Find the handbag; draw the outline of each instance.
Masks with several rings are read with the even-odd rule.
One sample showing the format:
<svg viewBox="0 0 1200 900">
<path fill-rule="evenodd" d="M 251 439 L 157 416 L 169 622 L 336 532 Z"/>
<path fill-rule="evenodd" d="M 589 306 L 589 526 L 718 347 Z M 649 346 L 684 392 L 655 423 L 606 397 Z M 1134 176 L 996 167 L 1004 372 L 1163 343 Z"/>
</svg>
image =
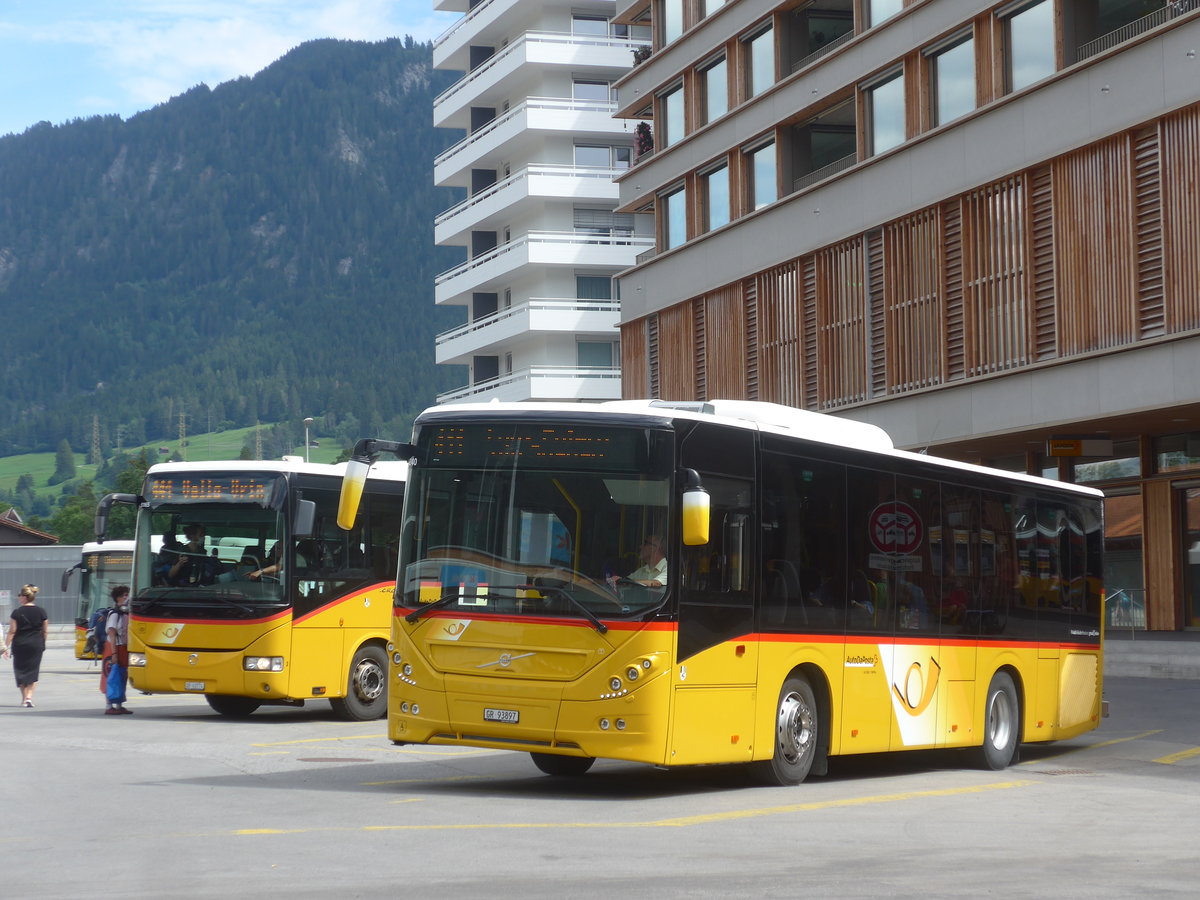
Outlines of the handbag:
<svg viewBox="0 0 1200 900">
<path fill-rule="evenodd" d="M 117 645 L 116 650 L 116 665 L 127 668 L 129 664 L 129 653 L 127 645 Z"/>
</svg>

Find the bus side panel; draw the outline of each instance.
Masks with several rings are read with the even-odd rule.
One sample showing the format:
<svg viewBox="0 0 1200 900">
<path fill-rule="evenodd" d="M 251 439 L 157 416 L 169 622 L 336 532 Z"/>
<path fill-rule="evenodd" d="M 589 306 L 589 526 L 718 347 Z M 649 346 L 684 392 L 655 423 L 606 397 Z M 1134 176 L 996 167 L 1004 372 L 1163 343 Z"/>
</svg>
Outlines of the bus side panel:
<svg viewBox="0 0 1200 900">
<path fill-rule="evenodd" d="M 891 668 L 895 648 L 893 644 L 871 644 L 856 642 L 854 638 L 848 637 L 843 660 L 843 686 L 839 734 L 840 752 L 849 754 L 883 752 L 891 749 L 892 717 L 892 700 L 888 674 Z"/>
<path fill-rule="evenodd" d="M 289 658 L 291 696 L 296 699 L 344 697 L 347 689 L 350 663 L 354 652 L 366 639 L 373 637 L 383 641 L 388 640 L 391 617 L 391 593 L 379 588 L 356 592 L 296 620 L 293 627 L 292 652 Z"/>
<path fill-rule="evenodd" d="M 746 635 L 701 651 L 673 667 L 673 724 L 669 757 L 669 764 L 688 764 L 748 761 L 752 758 L 760 642 Z"/>
<path fill-rule="evenodd" d="M 1046 679 L 1041 665 L 1048 664 L 1056 668 L 1058 660 L 1043 660 L 1038 658 L 1038 649 L 1034 646 L 1000 646 L 984 642 L 979 646 L 977 672 L 974 688 L 974 706 L 976 713 L 973 746 L 980 746 L 983 741 L 987 695 L 994 674 L 1001 668 L 1008 667 L 1016 672 L 1014 679 L 1023 715 L 1022 740 L 1038 740 L 1036 725 L 1047 704 L 1040 694 L 1041 686 Z M 1053 721 L 1047 717 L 1046 722 Z"/>
<path fill-rule="evenodd" d="M 756 704 L 754 740 L 754 759 L 771 759 L 775 746 L 777 705 L 781 687 L 789 674 L 802 667 L 819 670 L 819 674 L 808 675 L 809 681 L 819 699 L 824 694 L 829 697 L 833 720 L 821 722 L 830 755 L 841 753 L 838 723 L 842 690 L 843 653 L 840 635 L 834 640 L 827 638 L 814 643 L 796 643 L 800 641 L 811 640 L 811 636 L 778 635 L 768 634 L 763 637 L 760 664 L 760 687 Z"/>
<path fill-rule="evenodd" d="M 1055 736 L 1060 739 L 1074 736 L 1095 728 L 1099 723 L 1101 696 L 1101 669 L 1099 651 L 1064 651 L 1061 670 L 1059 674 L 1059 715 Z"/>
</svg>

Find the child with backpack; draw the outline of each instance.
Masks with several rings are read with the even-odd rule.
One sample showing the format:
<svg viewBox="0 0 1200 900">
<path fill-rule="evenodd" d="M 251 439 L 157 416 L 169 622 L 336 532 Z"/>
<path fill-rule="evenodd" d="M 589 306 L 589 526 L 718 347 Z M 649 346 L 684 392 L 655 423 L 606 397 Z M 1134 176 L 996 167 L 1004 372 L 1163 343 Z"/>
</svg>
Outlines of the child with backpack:
<svg viewBox="0 0 1200 900">
<path fill-rule="evenodd" d="M 107 617 L 105 624 L 107 641 L 104 645 L 105 659 L 105 675 L 103 682 L 107 702 L 106 715 L 132 714 L 132 710 L 125 708 L 128 667 L 128 599 L 130 591 L 129 586 L 119 585 L 110 590 L 114 605 Z"/>
</svg>

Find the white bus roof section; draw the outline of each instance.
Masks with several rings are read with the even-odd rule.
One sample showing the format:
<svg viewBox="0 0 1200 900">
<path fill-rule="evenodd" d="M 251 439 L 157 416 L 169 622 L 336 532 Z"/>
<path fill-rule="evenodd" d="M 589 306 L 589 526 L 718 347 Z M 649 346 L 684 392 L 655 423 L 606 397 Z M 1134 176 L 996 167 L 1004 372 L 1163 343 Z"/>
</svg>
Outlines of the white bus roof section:
<svg viewBox="0 0 1200 900">
<path fill-rule="evenodd" d="M 713 399 L 709 401 L 665 401 L 644 399 L 613 401 L 596 404 L 517 402 L 492 402 L 472 404 L 454 404 L 431 408 L 426 412 L 536 412 L 563 413 L 577 416 L 590 410 L 705 421 L 719 421 L 728 425 L 755 429 L 833 445 L 868 451 L 912 461 L 919 460 L 945 468 L 991 475 L 1031 484 L 1093 496 L 1103 496 L 1103 492 L 1092 487 L 1065 482 L 897 449 L 888 434 L 878 426 L 824 413 L 817 413 L 767 402 Z"/>
<path fill-rule="evenodd" d="M 298 460 L 218 460 L 218 461 L 156 463 L 149 468 L 147 475 L 166 474 L 192 474 L 242 472 L 300 473 L 333 477 L 339 479 L 344 477 L 346 463 L 330 464 L 308 463 Z M 369 470 L 368 478 L 389 481 L 406 481 L 408 466 L 407 461 L 386 460 L 374 463 Z"/>
</svg>

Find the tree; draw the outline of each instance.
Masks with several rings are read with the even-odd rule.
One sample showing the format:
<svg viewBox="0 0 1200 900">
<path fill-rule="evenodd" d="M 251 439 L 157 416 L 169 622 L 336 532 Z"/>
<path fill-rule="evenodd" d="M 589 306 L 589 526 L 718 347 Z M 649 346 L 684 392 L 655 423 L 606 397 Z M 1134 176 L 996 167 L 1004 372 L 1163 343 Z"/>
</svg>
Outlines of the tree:
<svg viewBox="0 0 1200 900">
<path fill-rule="evenodd" d="M 54 474 L 48 480 L 48 485 L 53 486 L 69 480 L 75 477 L 76 472 L 74 456 L 69 441 L 65 438 L 59 442 L 56 457 L 56 466 Z"/>
<path fill-rule="evenodd" d="M 47 525 L 47 530 L 58 537 L 63 544 L 81 544 L 93 539 L 95 513 L 97 501 L 91 481 L 80 486 L 75 494 L 70 496 L 64 506 L 51 516 Z"/>
</svg>

